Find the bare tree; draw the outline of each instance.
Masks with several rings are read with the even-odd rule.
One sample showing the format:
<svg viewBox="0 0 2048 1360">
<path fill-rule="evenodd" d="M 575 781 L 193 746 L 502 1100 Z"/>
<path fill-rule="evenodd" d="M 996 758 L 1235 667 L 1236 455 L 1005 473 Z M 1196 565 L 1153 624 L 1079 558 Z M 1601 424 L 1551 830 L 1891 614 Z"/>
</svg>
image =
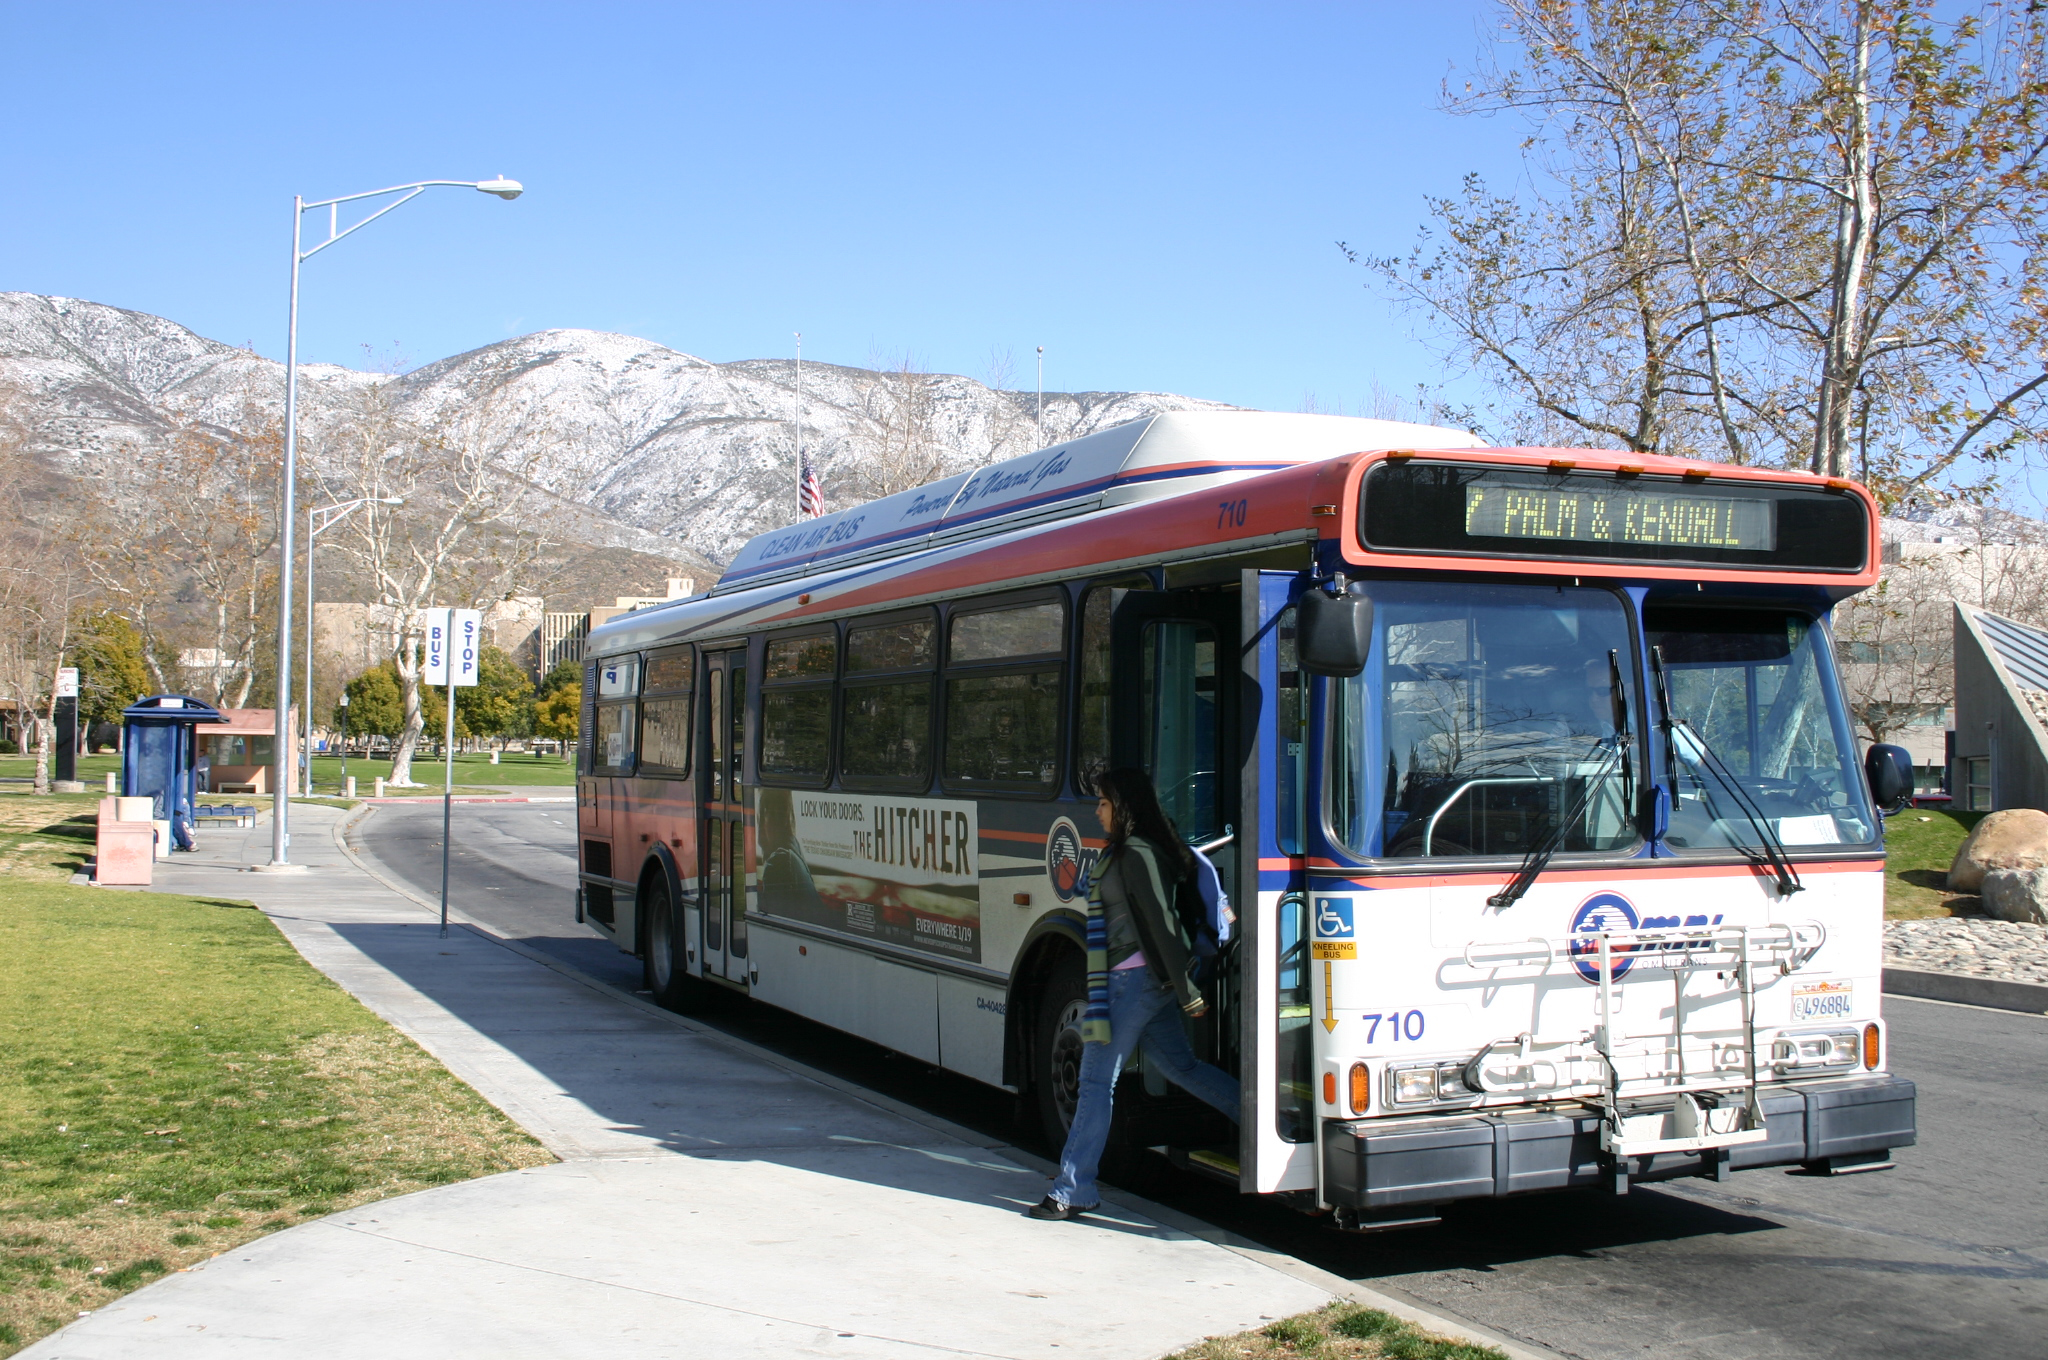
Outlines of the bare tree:
<svg viewBox="0 0 2048 1360">
<path fill-rule="evenodd" d="M 861 380 L 856 411 L 857 429 L 854 457 L 842 459 L 848 492 L 857 500 L 871 500 L 927 484 L 948 474 L 949 448 L 936 424 L 936 378 L 908 354 L 892 361 L 870 360 L 874 372 Z"/>
<path fill-rule="evenodd" d="M 136 450 L 120 471 L 100 479 L 95 489 L 95 513 L 79 528 L 96 581 L 142 634 L 153 681 L 162 687 L 196 690 L 218 707 L 246 708 L 258 677 L 263 642 L 275 635 L 281 423 L 274 412 L 248 393 L 236 420 L 226 426 L 181 419 L 153 446 Z M 203 656 L 203 662 L 167 676 L 164 658 L 190 652 Z"/>
<path fill-rule="evenodd" d="M 367 504 L 329 532 L 331 542 L 391 625 L 390 649 L 400 682 L 404 723 L 393 750 L 392 784 L 412 786 L 411 765 L 423 731 L 420 653 L 425 609 L 444 606 L 477 607 L 519 592 L 554 545 L 546 532 L 548 487 L 573 473 L 573 463 L 536 413 L 490 397 L 422 420 L 410 417 L 393 405 L 391 388 L 383 385 L 358 392 L 349 408 L 321 431 L 310 479 L 317 493 L 331 499 L 400 500 L 402 505 Z"/>
<path fill-rule="evenodd" d="M 1526 119 L 1530 190 L 1498 197 L 1470 178 L 1461 197 L 1430 201 L 1433 225 L 1405 257 L 1368 259 L 1386 289 L 1517 406 L 1570 426 L 1582 441 L 1638 450 L 1805 466 L 1835 476 L 1868 471 L 1887 499 L 1908 499 L 1971 460 L 1991 467 L 2040 434 L 2048 385 L 2048 253 L 2042 214 L 2048 203 L 2048 16 L 2039 5 L 1999 0 L 1951 19 L 1928 0 L 1500 0 L 1518 66 L 1482 65 L 1448 108 Z"/>
<path fill-rule="evenodd" d="M 0 392 L 0 524 L 0 694 L 13 700 L 23 739 L 33 730 L 36 761 L 32 791 L 49 795 L 57 671 L 64 663 L 74 611 L 88 598 L 88 584 L 69 545 L 51 526 L 54 519 L 36 495 L 46 476 L 31 447 L 25 400 L 11 388 Z"/>
</svg>

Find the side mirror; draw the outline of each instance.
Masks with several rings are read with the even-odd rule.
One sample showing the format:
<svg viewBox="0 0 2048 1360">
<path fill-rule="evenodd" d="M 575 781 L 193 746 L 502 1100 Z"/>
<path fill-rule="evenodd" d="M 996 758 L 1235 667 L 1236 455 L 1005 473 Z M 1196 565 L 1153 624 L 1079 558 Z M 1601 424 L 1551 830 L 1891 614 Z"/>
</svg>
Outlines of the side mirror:
<svg viewBox="0 0 2048 1360">
<path fill-rule="evenodd" d="M 1363 672 L 1369 655 L 1373 621 L 1373 605 L 1359 584 L 1346 585 L 1341 575 L 1332 579 L 1341 593 L 1332 596 L 1323 582 L 1313 584 L 1297 600 L 1297 650 L 1302 668 L 1312 674 L 1350 678 Z"/>
<path fill-rule="evenodd" d="M 1881 812 L 1889 814 L 1903 809 L 1911 800 L 1914 790 L 1914 777 L 1911 756 L 1904 748 L 1894 745 L 1880 744 L 1872 746 L 1866 754 L 1865 773 L 1873 800 Z"/>
</svg>

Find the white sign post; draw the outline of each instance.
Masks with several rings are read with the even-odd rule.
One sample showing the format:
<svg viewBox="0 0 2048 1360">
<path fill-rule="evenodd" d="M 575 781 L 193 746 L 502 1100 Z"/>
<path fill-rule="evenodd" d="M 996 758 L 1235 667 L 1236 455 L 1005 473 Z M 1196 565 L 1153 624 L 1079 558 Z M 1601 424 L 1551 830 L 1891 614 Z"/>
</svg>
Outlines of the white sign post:
<svg viewBox="0 0 2048 1360">
<path fill-rule="evenodd" d="M 423 682 L 445 686 L 443 873 L 440 904 L 440 937 L 446 939 L 450 872 L 450 846 L 452 826 L 453 752 L 456 688 L 478 684 L 481 643 L 481 611 L 466 609 L 434 609 L 425 612 L 426 650 L 424 659 Z"/>
</svg>

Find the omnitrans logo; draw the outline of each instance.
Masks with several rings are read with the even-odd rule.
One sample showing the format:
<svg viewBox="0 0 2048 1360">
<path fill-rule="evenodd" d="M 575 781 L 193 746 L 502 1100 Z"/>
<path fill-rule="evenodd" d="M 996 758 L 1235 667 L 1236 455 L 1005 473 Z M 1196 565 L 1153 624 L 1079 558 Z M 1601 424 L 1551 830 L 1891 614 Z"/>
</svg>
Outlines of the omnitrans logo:
<svg viewBox="0 0 2048 1360">
<path fill-rule="evenodd" d="M 1574 914 L 1570 929 L 1571 935 L 1593 937 L 1603 932 L 1635 931 L 1638 927 L 1638 913 L 1629 900 L 1614 891 L 1601 891 L 1585 899 Z M 1597 983 L 1600 978 L 1599 943 L 1594 937 L 1570 943 L 1568 950 L 1578 973 L 1589 982 Z M 1610 945 L 1611 977 L 1618 980 L 1628 972 L 1633 962 L 1628 945 Z"/>
<path fill-rule="evenodd" d="M 1048 834 L 1046 844 L 1046 870 L 1056 896 L 1063 902 L 1073 901 L 1081 890 L 1084 850 L 1081 837 L 1074 823 L 1065 816 L 1056 820 Z"/>
</svg>

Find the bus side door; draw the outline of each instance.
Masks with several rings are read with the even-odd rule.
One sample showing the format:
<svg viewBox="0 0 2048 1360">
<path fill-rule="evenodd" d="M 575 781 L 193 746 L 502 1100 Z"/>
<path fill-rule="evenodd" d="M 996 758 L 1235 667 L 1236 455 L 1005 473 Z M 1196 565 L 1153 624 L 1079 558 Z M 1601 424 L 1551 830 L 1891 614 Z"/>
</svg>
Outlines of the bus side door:
<svg viewBox="0 0 2048 1360">
<path fill-rule="evenodd" d="M 745 981 L 747 947 L 745 922 L 746 834 L 742 765 L 744 746 L 746 651 L 740 649 L 706 653 L 703 685 L 705 722 L 699 828 L 701 949 L 704 975 Z"/>
</svg>

